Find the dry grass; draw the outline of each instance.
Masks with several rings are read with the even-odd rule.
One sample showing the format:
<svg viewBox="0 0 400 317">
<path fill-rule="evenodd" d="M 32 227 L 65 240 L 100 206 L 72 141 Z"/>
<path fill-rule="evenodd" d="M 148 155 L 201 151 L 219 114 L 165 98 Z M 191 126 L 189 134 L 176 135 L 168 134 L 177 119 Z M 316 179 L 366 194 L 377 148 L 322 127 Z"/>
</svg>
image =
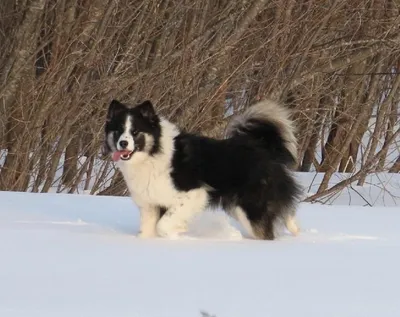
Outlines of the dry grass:
<svg viewBox="0 0 400 317">
<path fill-rule="evenodd" d="M 150 97 L 164 115 L 190 131 L 200 131 L 208 135 L 221 136 L 225 125 L 224 100 L 230 99 L 235 111 L 265 97 L 274 97 L 294 108 L 294 118 L 298 127 L 300 171 L 314 170 L 326 173 L 317 195 L 307 199 L 314 200 L 337 189 L 328 188 L 328 181 L 335 171 L 352 172 L 354 180 L 362 184 L 366 174 L 379 170 L 399 172 L 399 158 L 389 162 L 385 159 L 398 137 L 400 68 L 399 4 L 395 1 L 337 0 L 328 2 L 283 0 L 227 1 L 202 0 L 196 1 L 158 0 L 134 1 L 32 0 L 0 3 L 0 62 L 0 144 L 1 150 L 0 190 L 28 190 L 46 192 L 56 185 L 59 191 L 75 193 L 81 185 L 93 193 L 120 195 L 126 191 L 118 173 L 113 173 L 113 165 L 101 157 L 100 150 L 103 138 L 102 128 L 108 102 L 113 98 L 133 103 Z M 371 136 L 365 149 L 361 141 L 371 128 Z M 377 113 L 375 126 L 370 127 L 370 118 Z"/>
</svg>

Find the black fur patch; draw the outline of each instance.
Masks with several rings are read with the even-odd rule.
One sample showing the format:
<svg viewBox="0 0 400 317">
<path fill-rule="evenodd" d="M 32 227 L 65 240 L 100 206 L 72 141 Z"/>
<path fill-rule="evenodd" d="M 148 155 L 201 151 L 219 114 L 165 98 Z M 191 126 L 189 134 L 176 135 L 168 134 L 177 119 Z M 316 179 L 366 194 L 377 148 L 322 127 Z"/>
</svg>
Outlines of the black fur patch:
<svg viewBox="0 0 400 317">
<path fill-rule="evenodd" d="M 287 164 L 292 162 L 290 154 L 283 145 L 282 140 L 277 134 L 276 129 L 254 125 L 256 130 L 244 131 L 241 134 L 225 140 L 215 140 L 200 136 L 188 134 L 181 134 L 175 138 L 175 151 L 172 161 L 172 170 L 171 175 L 177 190 L 186 191 L 204 186 L 209 189 L 210 202 L 214 207 L 221 206 L 226 210 L 238 206 L 245 212 L 250 222 L 259 228 L 264 239 L 274 239 L 273 224 L 280 218 L 284 218 L 291 209 L 300 194 L 300 189 L 287 168 Z"/>
</svg>

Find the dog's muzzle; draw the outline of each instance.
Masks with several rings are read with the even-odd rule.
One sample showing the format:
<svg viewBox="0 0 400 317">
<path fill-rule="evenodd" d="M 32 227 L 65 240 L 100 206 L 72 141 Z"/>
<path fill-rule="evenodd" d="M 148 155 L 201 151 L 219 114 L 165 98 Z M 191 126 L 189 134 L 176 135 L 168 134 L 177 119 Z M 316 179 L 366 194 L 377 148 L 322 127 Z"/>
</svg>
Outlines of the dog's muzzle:
<svg viewBox="0 0 400 317">
<path fill-rule="evenodd" d="M 135 151 L 136 150 L 131 151 L 127 150 L 120 150 L 122 151 L 117 151 L 113 153 L 112 158 L 115 162 L 119 160 L 127 161 L 131 158 Z"/>
</svg>

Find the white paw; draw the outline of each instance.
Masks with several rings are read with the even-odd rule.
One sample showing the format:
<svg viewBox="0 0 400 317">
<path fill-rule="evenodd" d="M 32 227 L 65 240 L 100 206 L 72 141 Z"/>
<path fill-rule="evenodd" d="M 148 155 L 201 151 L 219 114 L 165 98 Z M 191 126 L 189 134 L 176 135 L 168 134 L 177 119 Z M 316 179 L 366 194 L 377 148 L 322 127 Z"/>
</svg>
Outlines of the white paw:
<svg viewBox="0 0 400 317">
<path fill-rule="evenodd" d="M 157 225 L 157 232 L 160 237 L 162 237 L 172 239 L 176 239 L 180 238 L 180 234 L 186 232 L 188 228 L 186 224 L 182 224 L 178 225 L 174 224 L 169 221 L 164 221 L 160 220 Z"/>
</svg>

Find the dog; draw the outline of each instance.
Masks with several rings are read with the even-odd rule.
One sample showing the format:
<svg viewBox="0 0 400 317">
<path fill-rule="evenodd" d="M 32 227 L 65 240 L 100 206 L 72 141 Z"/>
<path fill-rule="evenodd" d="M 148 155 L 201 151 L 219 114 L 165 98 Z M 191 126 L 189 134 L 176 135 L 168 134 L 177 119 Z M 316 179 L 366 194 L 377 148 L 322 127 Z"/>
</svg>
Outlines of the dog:
<svg viewBox="0 0 400 317">
<path fill-rule="evenodd" d="M 301 190 L 291 170 L 297 159 L 297 144 L 293 123 L 289 118 L 289 111 L 283 106 L 270 100 L 258 102 L 230 121 L 226 127 L 224 139 L 215 139 L 183 131 L 170 121 L 157 114 L 155 108 L 150 100 L 130 106 L 113 99 L 109 105 L 105 126 L 104 155 L 110 155 L 123 176 L 132 198 L 140 210 L 140 226 L 139 237 L 146 238 L 156 237 L 177 238 L 186 232 L 188 224 L 195 215 L 209 208 L 221 208 L 242 225 L 253 239 L 274 240 L 277 235 L 278 228 L 283 225 L 294 235 L 298 234 L 299 228 L 296 222 L 296 208 Z"/>
</svg>

